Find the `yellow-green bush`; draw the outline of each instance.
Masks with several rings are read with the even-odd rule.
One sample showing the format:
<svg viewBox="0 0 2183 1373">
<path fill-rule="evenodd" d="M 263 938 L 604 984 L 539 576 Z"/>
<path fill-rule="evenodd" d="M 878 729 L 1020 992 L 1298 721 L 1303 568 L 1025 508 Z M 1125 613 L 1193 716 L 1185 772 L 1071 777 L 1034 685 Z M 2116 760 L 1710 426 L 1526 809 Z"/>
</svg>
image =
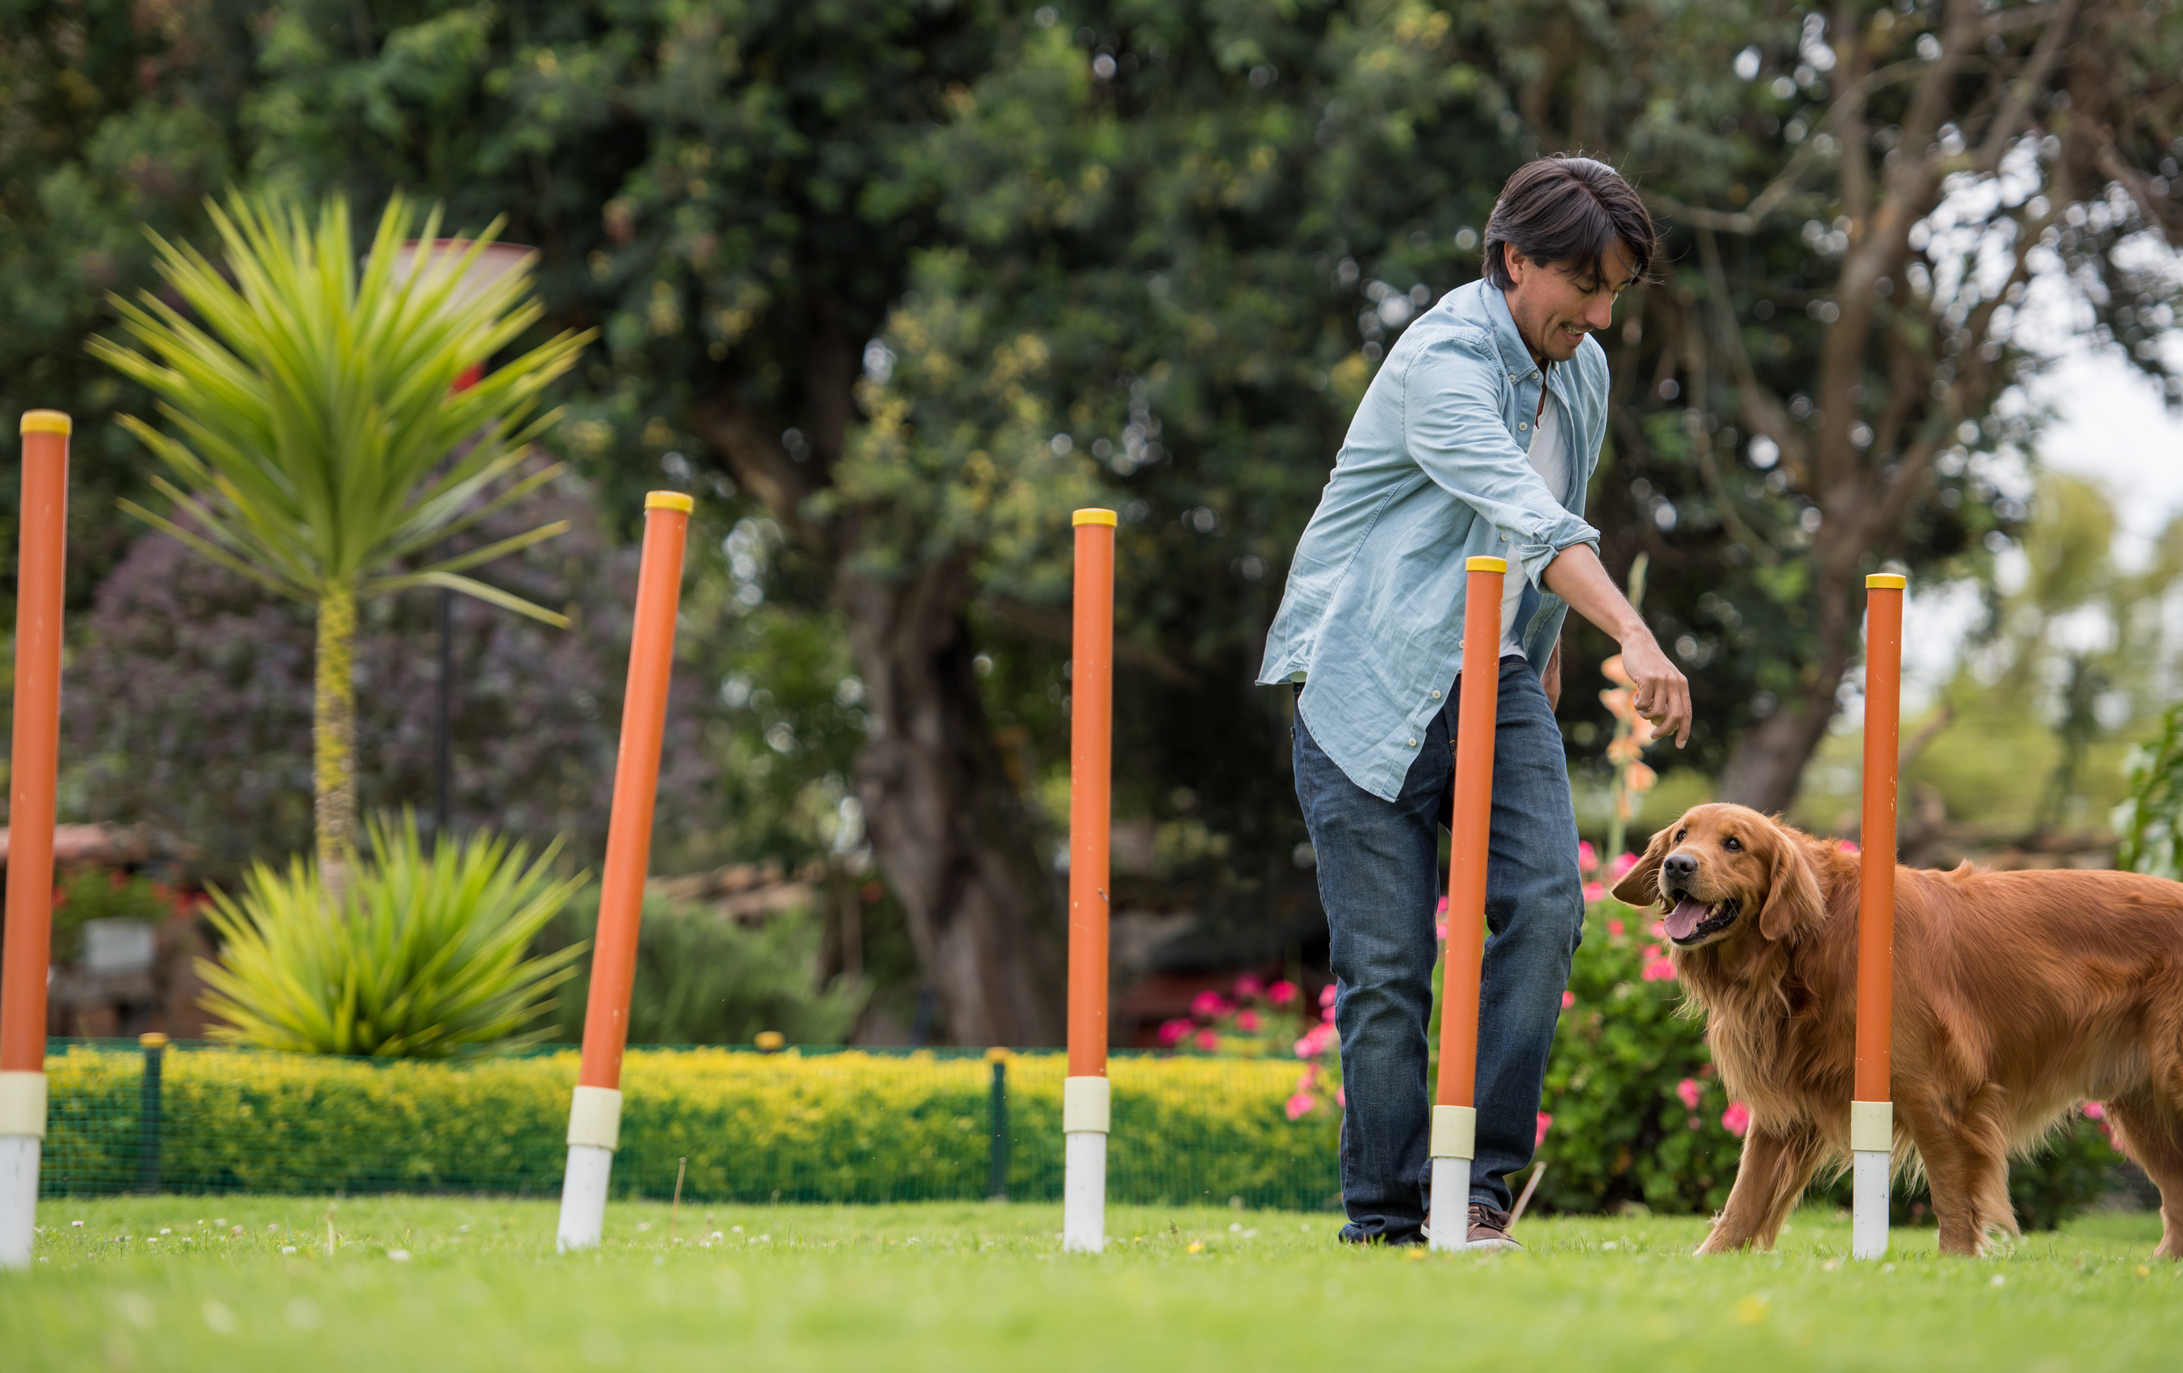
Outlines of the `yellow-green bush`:
<svg viewBox="0 0 2183 1373">
<path fill-rule="evenodd" d="M 568 1101 L 578 1062 L 573 1052 L 449 1062 L 392 1062 L 193 1049 L 165 1056 L 160 1157 L 161 1185 L 174 1191 L 355 1192 L 398 1190 L 554 1194 L 561 1184 Z M 619 1192 L 662 1197 L 672 1190 L 678 1157 L 687 1157 L 686 1200 L 864 1201 L 981 1198 L 989 1181 L 991 1065 L 979 1058 L 839 1052 L 769 1055 L 721 1049 L 631 1051 L 624 1062 L 624 1119 L 614 1181 Z M 1337 1193 L 1334 1122 L 1325 1112 L 1291 1123 L 1282 1112 L 1298 1070 L 1290 1063 L 1134 1058 L 1114 1060 L 1114 1132 L 1110 1144 L 1110 1196 L 1119 1201 L 1244 1200 L 1251 1205 L 1320 1206 Z M 51 1100 L 43 1186 L 54 1195 L 125 1191 L 137 1180 L 141 1054 L 76 1048 L 48 1059 Z M 1008 1058 L 1009 1191 L 1017 1199 L 1055 1199 L 1061 1190 L 1061 1056 L 1018 1055 Z"/>
</svg>

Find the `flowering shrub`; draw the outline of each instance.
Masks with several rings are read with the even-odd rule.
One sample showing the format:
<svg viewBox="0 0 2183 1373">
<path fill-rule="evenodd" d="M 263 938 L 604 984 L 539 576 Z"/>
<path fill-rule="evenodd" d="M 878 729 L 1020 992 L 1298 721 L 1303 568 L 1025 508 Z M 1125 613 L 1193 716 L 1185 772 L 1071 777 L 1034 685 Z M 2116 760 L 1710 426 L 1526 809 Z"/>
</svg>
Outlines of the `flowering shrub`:
<svg viewBox="0 0 2183 1373">
<path fill-rule="evenodd" d="M 1171 1019 L 1161 1025 L 1158 1035 L 1161 1047 L 1185 1054 L 1249 1058 L 1283 1057 L 1303 1028 L 1302 995 L 1296 983 L 1283 979 L 1269 985 L 1248 973 L 1235 981 L 1229 995 L 1206 989 L 1193 999 L 1190 1016 Z"/>
<path fill-rule="evenodd" d="M 1707 1212 L 1724 1203 L 1748 1119 L 1747 1107 L 1727 1098 L 1702 1040 L 1702 1022 L 1680 1013 L 1682 996 L 1652 913 L 1624 906 L 1602 894 L 1588 905 L 1584 940 L 1576 953 L 1541 1102 L 1552 1123 L 1539 1148 L 1550 1167 L 1534 1204 L 1570 1211 L 1605 1211 L 1635 1201 L 1656 1212 Z"/>
<path fill-rule="evenodd" d="M 65 872 L 55 884 L 51 912 L 51 961 L 56 967 L 74 963 L 83 952 L 82 926 L 98 919 L 132 919 L 156 924 L 194 909 L 200 900 L 193 894 L 179 892 L 165 884 L 118 870 L 88 865 Z"/>
<path fill-rule="evenodd" d="M 1602 674 L 1616 685 L 1600 692 L 1600 699 L 1617 721 L 1606 754 L 1614 769 L 1613 808 L 1609 824 L 1608 845 L 1611 861 L 1618 861 L 1627 856 L 1623 851 L 1626 826 L 1636 818 L 1644 797 L 1659 781 L 1656 772 L 1641 761 L 1642 752 L 1658 736 L 1654 724 L 1636 711 L 1636 687 L 1617 653 L 1601 663 Z M 1633 573 L 1633 588 L 1641 587 L 1641 571 Z"/>
</svg>

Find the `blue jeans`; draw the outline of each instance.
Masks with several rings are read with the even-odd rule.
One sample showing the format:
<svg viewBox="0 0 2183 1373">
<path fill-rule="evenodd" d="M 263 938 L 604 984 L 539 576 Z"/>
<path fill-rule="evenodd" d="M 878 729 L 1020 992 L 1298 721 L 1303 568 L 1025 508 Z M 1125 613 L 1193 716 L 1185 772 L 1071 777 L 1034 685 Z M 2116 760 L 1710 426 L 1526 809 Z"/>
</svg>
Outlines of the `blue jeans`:
<svg viewBox="0 0 2183 1373">
<path fill-rule="evenodd" d="M 1297 791 L 1316 856 L 1319 888 L 1329 924 L 1345 1094 L 1340 1159 L 1348 1241 L 1415 1242 L 1427 1214 L 1429 1110 L 1427 1029 L 1436 949 L 1435 910 L 1445 890 L 1439 863 L 1439 837 L 1453 806 L 1452 750 L 1459 692 L 1449 690 L 1393 803 L 1357 787 L 1319 747 L 1299 715 L 1293 734 Z M 1478 1054 L 1472 1200 L 1506 1210 L 1511 1200 L 1507 1177 L 1530 1162 L 1546 1065 L 1584 916 L 1575 822 L 1561 735 L 1538 677 L 1520 656 L 1500 661 Z"/>
</svg>

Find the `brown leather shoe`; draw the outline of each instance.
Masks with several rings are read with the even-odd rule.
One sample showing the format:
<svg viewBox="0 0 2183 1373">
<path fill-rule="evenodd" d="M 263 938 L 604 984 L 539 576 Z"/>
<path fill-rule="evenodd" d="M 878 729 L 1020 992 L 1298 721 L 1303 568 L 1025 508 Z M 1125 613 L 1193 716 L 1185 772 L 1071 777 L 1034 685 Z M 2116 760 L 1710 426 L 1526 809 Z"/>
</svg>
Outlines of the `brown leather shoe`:
<svg viewBox="0 0 2183 1373">
<path fill-rule="evenodd" d="M 1465 1249 L 1479 1251 L 1520 1251 L 1524 1248 L 1508 1232 L 1510 1221 L 1509 1213 L 1481 1203 L 1472 1202 L 1469 1207 Z"/>
</svg>

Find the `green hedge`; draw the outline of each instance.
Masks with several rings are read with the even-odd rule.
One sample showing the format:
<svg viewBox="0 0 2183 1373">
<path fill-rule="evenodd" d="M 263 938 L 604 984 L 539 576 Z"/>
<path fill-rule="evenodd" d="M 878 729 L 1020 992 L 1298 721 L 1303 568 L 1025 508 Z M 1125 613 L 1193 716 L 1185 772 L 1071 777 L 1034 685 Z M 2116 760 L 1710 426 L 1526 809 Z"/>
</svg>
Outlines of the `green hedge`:
<svg viewBox="0 0 2183 1373">
<path fill-rule="evenodd" d="M 557 1195 L 563 1171 L 568 1103 L 578 1064 L 575 1052 L 457 1062 L 387 1062 L 192 1048 L 164 1057 L 159 1181 L 166 1191 L 288 1193 L 430 1191 Z M 619 1194 L 662 1197 L 672 1191 L 679 1156 L 689 1158 L 684 1197 L 698 1201 L 867 1202 L 984 1197 L 991 1158 L 991 1065 L 975 1056 L 695 1049 L 631 1051 L 625 1060 L 622 1138 L 614 1172 Z M 1110 1145 L 1110 1197 L 1137 1203 L 1241 1199 L 1252 1206 L 1322 1207 L 1336 1200 L 1335 1123 L 1324 1114 L 1291 1123 L 1282 1110 L 1298 1076 L 1295 1064 L 1122 1057 L 1113 1061 L 1114 1131 Z M 42 1185 L 47 1194 L 113 1193 L 137 1185 L 142 1054 L 76 1047 L 47 1059 L 51 1100 Z M 1015 1199 L 1057 1199 L 1061 1190 L 1060 1055 L 1007 1057 L 1008 1188 Z"/>
</svg>

